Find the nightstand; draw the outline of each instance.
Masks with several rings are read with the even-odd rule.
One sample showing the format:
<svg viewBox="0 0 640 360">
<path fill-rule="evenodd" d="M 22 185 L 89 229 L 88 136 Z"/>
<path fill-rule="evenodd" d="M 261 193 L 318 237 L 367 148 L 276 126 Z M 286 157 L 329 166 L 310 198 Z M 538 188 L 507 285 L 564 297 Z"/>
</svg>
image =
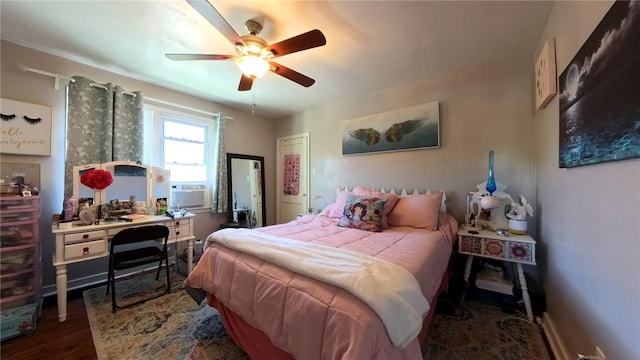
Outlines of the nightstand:
<svg viewBox="0 0 640 360">
<path fill-rule="evenodd" d="M 458 253 L 469 255 L 465 267 L 464 279 L 468 282 L 474 257 L 479 257 L 500 260 L 515 263 L 517 270 L 517 274 L 521 289 L 527 315 L 530 321 L 534 321 L 526 279 L 523 269 L 522 264 L 536 265 L 535 258 L 535 249 L 536 241 L 528 235 L 520 235 L 510 234 L 507 236 L 498 236 L 495 231 L 477 230 L 479 234 L 471 234 L 468 230 L 474 230 L 463 226 L 458 232 Z"/>
</svg>

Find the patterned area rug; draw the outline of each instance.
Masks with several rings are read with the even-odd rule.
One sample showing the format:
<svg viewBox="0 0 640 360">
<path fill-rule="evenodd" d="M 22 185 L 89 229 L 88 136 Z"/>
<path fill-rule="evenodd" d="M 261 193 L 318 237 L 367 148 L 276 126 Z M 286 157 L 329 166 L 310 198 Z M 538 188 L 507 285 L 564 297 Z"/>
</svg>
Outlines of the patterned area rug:
<svg viewBox="0 0 640 360">
<path fill-rule="evenodd" d="M 84 297 L 98 360 L 157 359 L 200 359 L 245 360 L 250 358 L 237 347 L 222 325 L 218 312 L 204 303 L 198 305 L 181 288 L 184 277 L 176 272 L 172 272 L 172 293 L 111 313 L 111 295 L 105 295 L 105 285 L 84 291 Z M 504 314 L 497 308 L 474 301 L 469 301 L 457 307 L 455 315 L 436 314 L 423 349 L 425 360 L 492 360 L 531 359 L 538 360 L 549 359 L 539 328 L 531 323 Z M 165 291 L 164 281 L 155 281 L 155 272 L 118 280 L 116 291 L 119 305 L 125 305 Z"/>
<path fill-rule="evenodd" d="M 128 308 L 119 309 L 113 314 L 111 310 L 111 294 L 105 295 L 106 287 L 102 286 L 87 290 L 83 294 L 98 360 L 181 359 L 246 360 L 250 358 L 237 347 L 223 326 L 218 311 L 204 303 L 198 305 L 182 288 L 183 276 L 172 270 L 172 292 Z M 116 284 L 117 304 L 122 307 L 165 292 L 166 287 L 162 271 L 159 282 L 155 280 L 155 272 L 142 274 L 118 280 Z"/>
<path fill-rule="evenodd" d="M 479 360 L 549 360 L 550 356 L 545 345 L 540 327 L 530 322 L 523 317 L 503 313 L 499 308 L 476 301 L 467 301 L 456 307 L 455 315 L 436 314 L 429 330 L 428 336 L 423 347 L 424 359 L 433 360 L 466 360 L 470 359 Z"/>
</svg>

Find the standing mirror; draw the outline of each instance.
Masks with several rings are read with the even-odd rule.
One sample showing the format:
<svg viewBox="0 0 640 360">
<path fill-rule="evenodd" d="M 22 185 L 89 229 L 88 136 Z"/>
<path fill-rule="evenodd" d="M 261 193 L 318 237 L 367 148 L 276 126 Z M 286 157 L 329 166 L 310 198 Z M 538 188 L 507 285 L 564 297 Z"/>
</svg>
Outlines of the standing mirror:
<svg viewBox="0 0 640 360">
<path fill-rule="evenodd" d="M 229 222 L 237 222 L 239 226 L 251 228 L 265 226 L 266 217 L 266 207 L 264 199 L 265 188 L 264 171 L 264 157 L 248 155 L 228 153 L 227 158 L 228 201 L 228 216 Z"/>
</svg>

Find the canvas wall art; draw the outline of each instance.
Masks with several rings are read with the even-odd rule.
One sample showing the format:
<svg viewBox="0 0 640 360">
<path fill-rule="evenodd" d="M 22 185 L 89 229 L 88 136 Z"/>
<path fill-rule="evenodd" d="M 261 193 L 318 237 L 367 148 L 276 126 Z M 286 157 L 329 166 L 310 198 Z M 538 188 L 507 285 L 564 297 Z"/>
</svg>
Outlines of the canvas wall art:
<svg viewBox="0 0 640 360">
<path fill-rule="evenodd" d="M 9 154 L 51 156 L 51 137 L 52 115 L 52 108 L 48 106 L 33 104 L 7 99 L 0 99 L 0 153 Z"/>
<path fill-rule="evenodd" d="M 342 155 L 366 154 L 370 153 L 435 148 L 440 147 L 439 120 L 439 102 L 431 102 L 422 104 L 342 121 Z"/>
<path fill-rule="evenodd" d="M 567 168 L 640 157 L 640 53 L 638 45 L 640 41 L 640 1 L 619 1 L 615 2 L 559 78 L 560 93 L 559 104 L 560 119 L 559 130 L 559 168 Z"/>
</svg>

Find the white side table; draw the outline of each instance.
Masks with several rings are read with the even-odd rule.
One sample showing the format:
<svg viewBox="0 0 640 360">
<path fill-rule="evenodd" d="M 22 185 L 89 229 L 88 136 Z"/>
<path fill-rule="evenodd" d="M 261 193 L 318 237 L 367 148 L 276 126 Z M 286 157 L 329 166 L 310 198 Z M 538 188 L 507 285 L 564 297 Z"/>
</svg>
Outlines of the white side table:
<svg viewBox="0 0 640 360">
<path fill-rule="evenodd" d="M 536 241 L 528 235 L 520 235 L 510 234 L 507 236 L 499 236 L 493 231 L 478 230 L 476 234 L 469 233 L 470 229 L 463 227 L 458 231 L 458 238 L 459 242 L 458 251 L 459 253 L 468 255 L 464 276 L 465 281 L 468 281 L 474 257 L 488 258 L 515 263 L 527 315 L 530 321 L 534 320 L 526 279 L 523 269 L 522 264 L 536 265 L 535 258 L 535 249 Z"/>
</svg>

